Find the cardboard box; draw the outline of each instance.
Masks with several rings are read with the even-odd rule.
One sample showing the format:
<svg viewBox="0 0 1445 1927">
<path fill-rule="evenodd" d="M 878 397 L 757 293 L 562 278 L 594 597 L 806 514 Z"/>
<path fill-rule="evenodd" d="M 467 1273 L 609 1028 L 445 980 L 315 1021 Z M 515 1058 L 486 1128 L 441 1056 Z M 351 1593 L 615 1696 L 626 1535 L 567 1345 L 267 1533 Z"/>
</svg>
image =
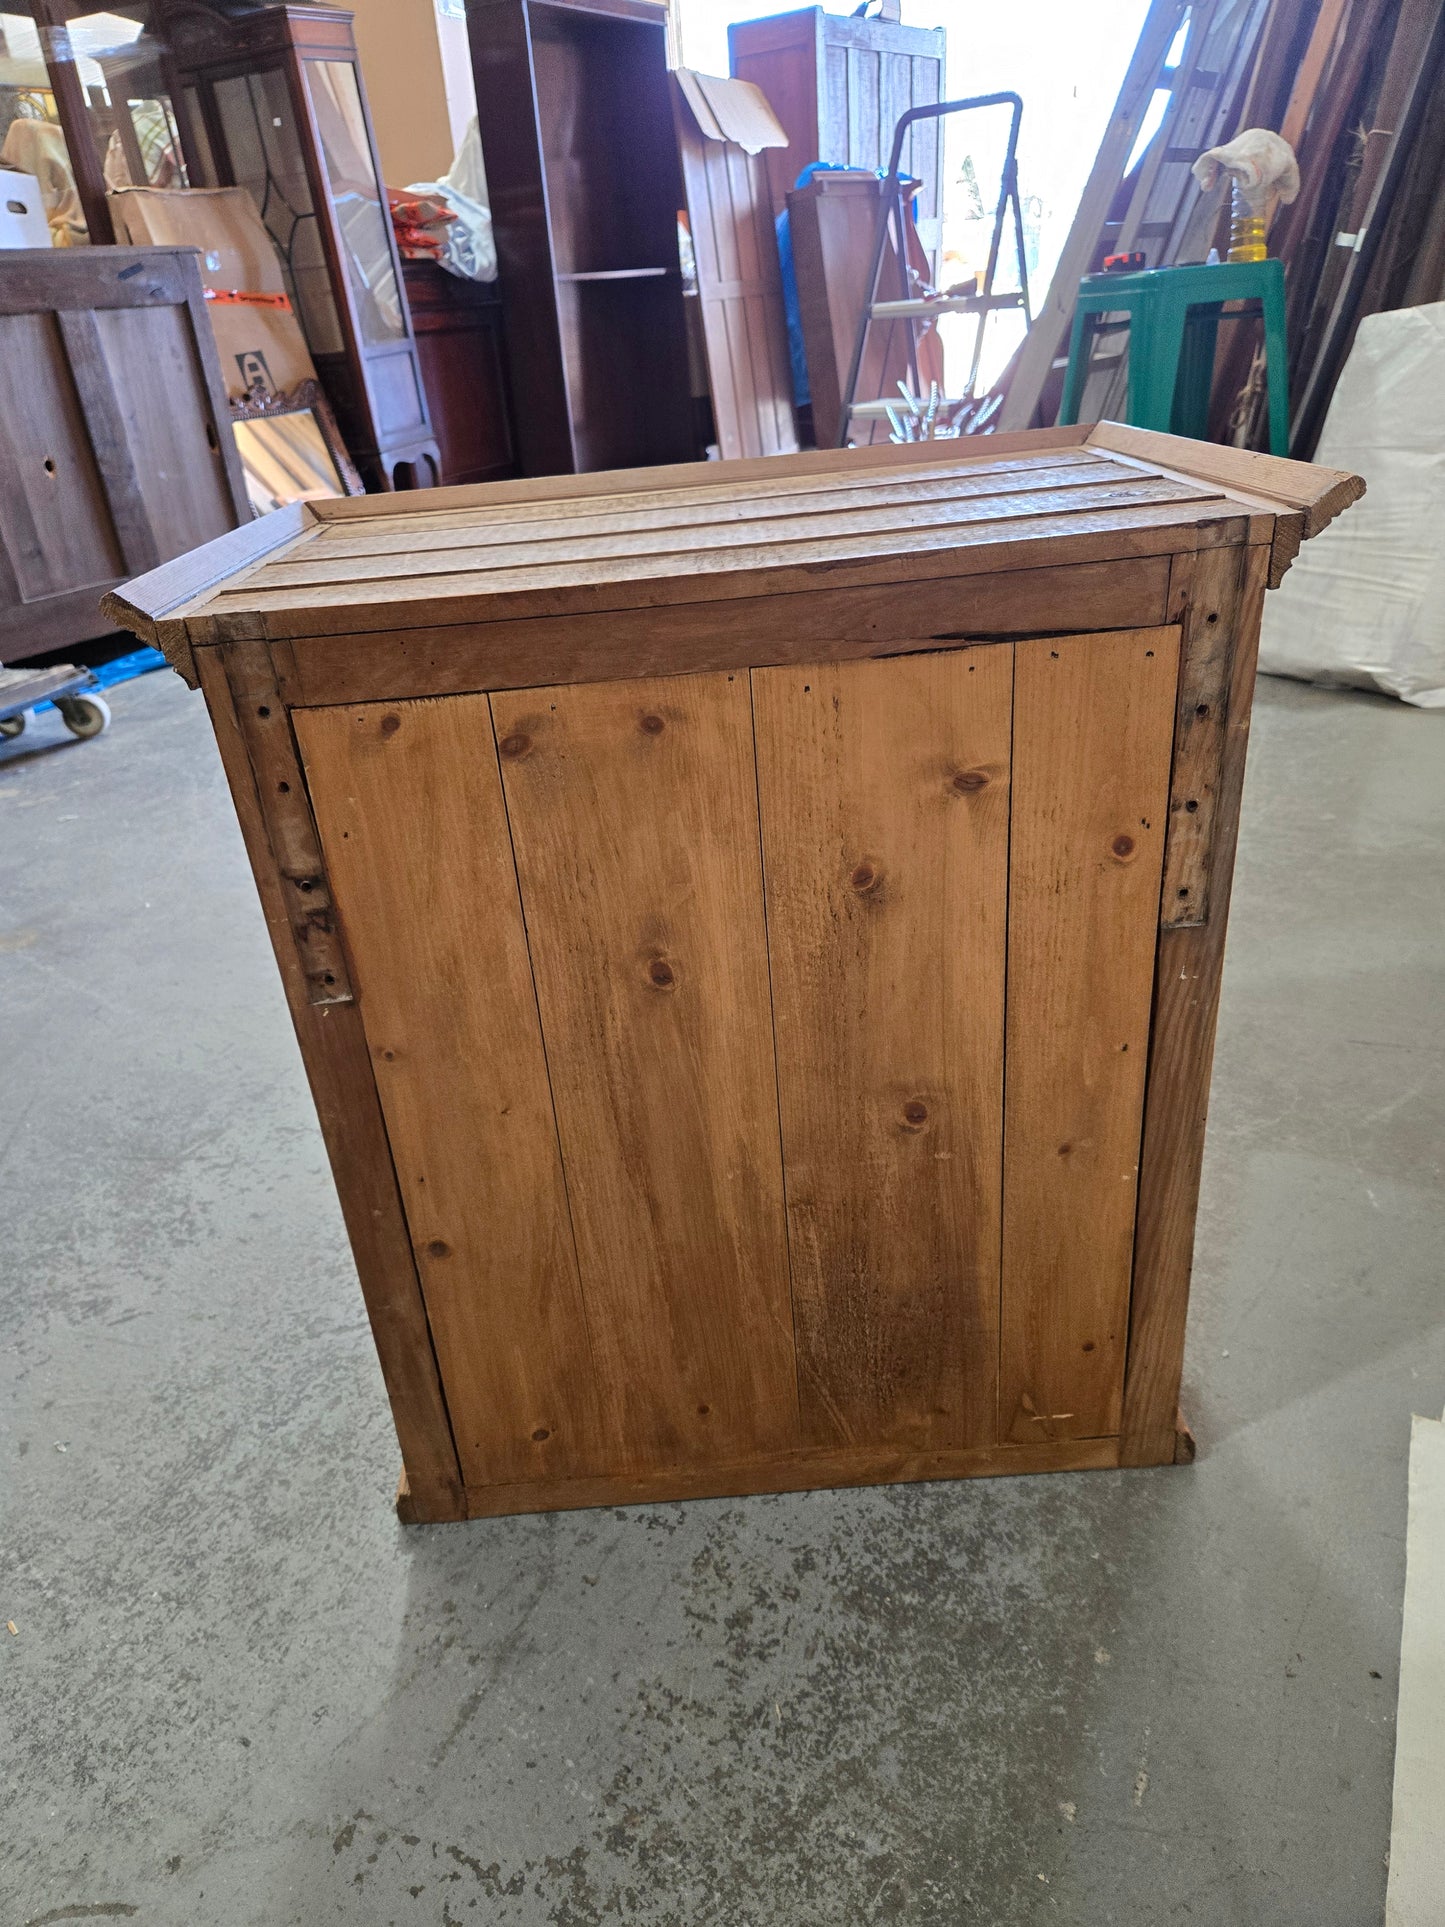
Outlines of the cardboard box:
<svg viewBox="0 0 1445 1927">
<path fill-rule="evenodd" d="M 125 188 L 109 195 L 118 238 L 136 245 L 191 246 L 200 250 L 202 279 L 229 399 L 235 402 L 294 391 L 302 382 L 316 379 L 316 371 L 290 300 L 279 255 L 246 188 L 229 187 L 217 189 Z"/>
</svg>

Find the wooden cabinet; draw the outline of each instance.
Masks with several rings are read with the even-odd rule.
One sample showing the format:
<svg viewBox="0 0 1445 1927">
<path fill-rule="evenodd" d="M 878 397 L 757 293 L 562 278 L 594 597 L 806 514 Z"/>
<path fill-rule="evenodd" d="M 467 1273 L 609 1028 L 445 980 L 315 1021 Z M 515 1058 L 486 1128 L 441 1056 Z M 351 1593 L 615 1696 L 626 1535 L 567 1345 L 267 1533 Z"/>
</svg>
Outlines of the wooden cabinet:
<svg viewBox="0 0 1445 1927">
<path fill-rule="evenodd" d="M 96 247 L 6 251 L 0 264 L 0 660 L 13 661 L 106 634 L 116 625 L 101 612 L 101 596 L 127 576 L 168 560 L 251 518 L 193 250 Z"/>
<path fill-rule="evenodd" d="M 1357 477 L 1106 425 L 961 442 L 882 447 L 458 490 L 422 512 L 391 500 L 323 502 L 128 588 L 112 605 L 206 691 L 326 1134 L 405 1456 L 404 1516 L 419 1520 L 719 1493 L 1171 1461 L 1203 1125 L 1261 602 L 1301 541 L 1360 492 Z"/>
<path fill-rule="evenodd" d="M 490 195 L 518 455 L 523 473 L 534 475 L 684 461 L 702 453 L 694 440 L 677 219 L 683 198 L 666 63 L 666 8 L 649 0 L 468 0 L 467 14 L 482 145 Z"/>
<path fill-rule="evenodd" d="M 783 211 L 786 194 L 803 168 L 816 159 L 877 172 L 888 167 L 894 129 L 904 111 L 943 99 L 946 31 L 908 26 L 891 19 L 839 15 L 814 7 L 729 26 L 731 73 L 761 86 L 789 138 L 789 146 L 765 152 L 774 213 Z M 917 223 L 925 253 L 936 263 L 941 241 L 943 150 L 938 121 L 924 121 L 911 130 L 903 151 L 904 170 L 919 180 Z"/>
<path fill-rule="evenodd" d="M 441 483 L 449 485 L 493 480 L 516 473 L 504 367 L 500 296 L 495 284 L 463 280 L 431 261 L 409 260 L 402 264 L 421 374 L 439 450 Z"/>
</svg>

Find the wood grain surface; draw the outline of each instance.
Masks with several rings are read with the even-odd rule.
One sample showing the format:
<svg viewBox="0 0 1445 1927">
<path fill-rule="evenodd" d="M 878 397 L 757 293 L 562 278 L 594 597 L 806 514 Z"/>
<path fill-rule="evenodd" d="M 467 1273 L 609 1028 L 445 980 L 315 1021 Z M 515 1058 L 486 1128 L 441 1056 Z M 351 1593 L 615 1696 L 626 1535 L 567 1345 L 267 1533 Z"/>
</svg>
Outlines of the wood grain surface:
<svg viewBox="0 0 1445 1927">
<path fill-rule="evenodd" d="M 339 909 L 465 1478 L 469 1484 L 583 1473 L 615 1462 L 618 1440 L 600 1440 L 588 1338 L 487 699 L 464 699 L 298 712 L 298 735 Z"/>
<path fill-rule="evenodd" d="M 1137 1175 L 1178 664 L 1177 628 L 1016 643 L 1007 1006 L 1000 1438 L 1088 1438 L 1118 1431 L 1126 1344 Z"/>
<path fill-rule="evenodd" d="M 512 691 L 492 701 L 576 1236 L 580 1273 L 604 1397 L 634 1468 L 784 1449 L 797 1443 L 797 1405 L 765 943 L 750 702 L 745 674 Z"/>
<path fill-rule="evenodd" d="M 1153 1023 L 1143 1128 L 1122 1453 L 1125 1465 L 1169 1463 L 1180 1381 L 1202 1155 L 1262 606 L 1270 565 L 1270 549 L 1259 546 L 1232 553 L 1233 575 L 1216 576 L 1195 596 L 1195 573 L 1184 569 L 1181 712 L 1189 701 L 1190 660 L 1197 649 L 1210 659 L 1223 647 L 1231 667 L 1207 858 L 1205 923 L 1162 931 L 1156 967 Z"/>
<path fill-rule="evenodd" d="M 1002 646 L 762 671 L 753 677 L 769 935 L 803 1433 L 808 1443 L 977 1444 L 993 1440 L 995 1418 L 1012 649 Z"/>
</svg>

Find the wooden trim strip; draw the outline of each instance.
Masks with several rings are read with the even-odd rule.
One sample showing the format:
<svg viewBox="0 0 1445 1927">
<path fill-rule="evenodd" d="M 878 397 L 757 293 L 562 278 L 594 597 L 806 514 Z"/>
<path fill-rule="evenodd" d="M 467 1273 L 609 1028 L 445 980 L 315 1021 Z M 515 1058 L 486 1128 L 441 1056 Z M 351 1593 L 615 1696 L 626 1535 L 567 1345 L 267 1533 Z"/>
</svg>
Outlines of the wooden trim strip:
<svg viewBox="0 0 1445 1927">
<path fill-rule="evenodd" d="M 470 1487 L 443 1502 L 417 1491 L 404 1474 L 396 1499 L 404 1523 L 429 1523 L 591 1507 L 649 1504 L 671 1501 L 977 1477 L 1011 1476 L 1049 1471 L 1114 1469 L 1120 1462 L 1117 1437 L 998 1446 L 949 1447 L 913 1452 L 891 1447 L 799 1449 L 759 1459 L 642 1474 Z"/>
<path fill-rule="evenodd" d="M 358 1005 L 312 1004 L 305 972 L 294 943 L 286 895 L 259 803 L 258 782 L 241 732 L 223 657 L 211 651 L 196 665 L 274 949 L 333 1172 L 401 1448 L 414 1491 L 431 1508 L 462 1505 L 461 1479 L 427 1317 Z"/>
<path fill-rule="evenodd" d="M 1219 804 L 1241 572 L 1248 549 L 1223 549 L 1175 557 L 1168 592 L 1172 620 L 1184 623 L 1160 919 L 1164 929 L 1191 927 L 1208 921 L 1213 848 Z"/>
<path fill-rule="evenodd" d="M 259 565 L 285 544 L 308 540 L 320 527 L 307 504 L 300 503 L 247 523 L 108 592 L 101 601 L 101 612 L 116 625 L 159 648 L 191 688 L 200 686 L 184 618 L 177 612 L 223 583 L 233 584 L 241 570 Z"/>
<path fill-rule="evenodd" d="M 64 344 L 69 368 L 80 400 L 84 424 L 104 487 L 107 505 L 127 569 L 138 573 L 153 568 L 159 560 L 159 552 L 129 440 L 125 418 L 94 313 L 86 310 L 59 310 L 54 317 Z"/>
<path fill-rule="evenodd" d="M 254 776 L 257 800 L 286 906 L 292 934 L 311 1004 L 332 1005 L 352 1002 L 352 992 L 321 848 L 289 715 L 264 641 L 229 644 L 221 654 L 237 720 Z"/>
<path fill-rule="evenodd" d="M 1091 426 L 1084 446 L 1106 449 L 1192 480 L 1218 484 L 1246 503 L 1269 502 L 1280 520 L 1274 538 L 1268 587 L 1278 586 L 1303 541 L 1312 538 L 1366 491 L 1363 478 L 1350 472 L 1103 421 Z"/>
<path fill-rule="evenodd" d="M 927 578 L 908 584 L 828 589 L 792 600 L 786 632 L 779 633 L 771 598 L 751 597 L 629 611 L 624 620 L 611 613 L 303 638 L 270 646 L 287 703 L 304 706 L 391 700 L 631 677 L 748 669 L 792 661 L 839 660 L 963 642 L 1098 630 L 1116 622 L 1136 629 L 1165 623 L 1171 558 L 1156 556 L 973 576 Z"/>
<path fill-rule="evenodd" d="M 1208 851 L 1208 922 L 1161 932 L 1155 973 L 1154 1014 L 1145 1101 L 1120 1461 L 1123 1466 L 1172 1463 L 1210 1075 L 1262 608 L 1269 567 L 1269 546 L 1259 544 L 1245 551 L 1231 595 L 1217 597 L 1220 626 L 1232 630 L 1230 678 L 1213 829 Z M 1184 611 L 1186 640 L 1193 623 L 1193 608 Z"/>
</svg>

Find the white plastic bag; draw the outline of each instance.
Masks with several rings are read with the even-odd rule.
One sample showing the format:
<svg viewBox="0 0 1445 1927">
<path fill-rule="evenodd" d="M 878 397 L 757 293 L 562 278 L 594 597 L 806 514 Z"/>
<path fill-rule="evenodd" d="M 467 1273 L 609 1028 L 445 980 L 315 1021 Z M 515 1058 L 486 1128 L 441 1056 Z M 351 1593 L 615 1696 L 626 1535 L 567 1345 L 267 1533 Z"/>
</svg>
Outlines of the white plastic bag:
<svg viewBox="0 0 1445 1927">
<path fill-rule="evenodd" d="M 1260 669 L 1305 680 L 1372 688 L 1422 707 L 1445 708 L 1445 338 L 1445 302 L 1371 315 L 1364 319 L 1330 405 L 1316 458 L 1321 464 L 1357 472 L 1367 480 L 1366 497 L 1303 548 L 1278 590 L 1266 599 L 1260 654 Z"/>
</svg>

